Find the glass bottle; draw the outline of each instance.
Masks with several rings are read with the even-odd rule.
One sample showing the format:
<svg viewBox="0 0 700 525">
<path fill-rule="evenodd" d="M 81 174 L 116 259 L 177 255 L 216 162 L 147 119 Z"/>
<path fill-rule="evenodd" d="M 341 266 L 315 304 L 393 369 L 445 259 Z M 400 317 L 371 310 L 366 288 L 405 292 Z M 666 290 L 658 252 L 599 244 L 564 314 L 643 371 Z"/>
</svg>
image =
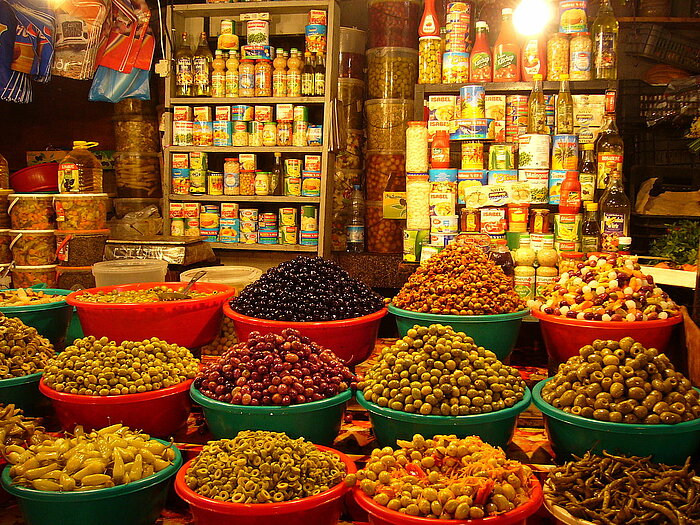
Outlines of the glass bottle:
<svg viewBox="0 0 700 525">
<path fill-rule="evenodd" d="M 326 73 L 325 58 L 323 52 L 318 52 L 316 60 L 316 64 L 314 68 L 314 94 L 317 96 L 325 96 L 325 79 Z"/>
<path fill-rule="evenodd" d="M 585 214 L 582 226 L 582 251 L 585 253 L 600 252 L 600 242 L 601 234 L 598 219 L 598 204 L 594 202 L 585 202 Z"/>
<path fill-rule="evenodd" d="M 193 84 L 194 80 L 193 65 L 193 54 L 187 33 L 183 31 L 181 41 L 175 55 L 175 81 L 176 85 L 175 94 L 176 97 L 188 97 L 193 96 Z"/>
<path fill-rule="evenodd" d="M 274 163 L 271 174 L 270 187 L 270 195 L 283 195 L 284 186 L 283 177 L 284 177 L 282 160 L 280 152 L 275 152 L 274 157 L 275 158 Z"/>
<path fill-rule="evenodd" d="M 617 79 L 617 52 L 619 25 L 609 0 L 602 0 L 598 14 L 594 21 L 591 29 L 593 45 L 593 71 L 596 79 L 605 79 L 612 80 Z"/>
<path fill-rule="evenodd" d="M 493 78 L 494 82 L 515 82 L 520 81 L 520 66 L 519 61 L 520 53 L 520 49 L 512 20 L 513 10 L 505 7 L 502 11 L 502 22 L 501 29 L 495 44 L 493 53 L 494 67 Z"/>
<path fill-rule="evenodd" d="M 257 97 L 268 97 L 272 96 L 272 64 L 270 60 L 257 60 L 255 66 L 255 84 L 254 95 Z"/>
<path fill-rule="evenodd" d="M 560 90 L 556 98 L 555 119 L 556 134 L 574 134 L 574 129 L 573 100 L 571 94 L 569 84 L 569 74 L 560 74 L 561 81 Z"/>
<path fill-rule="evenodd" d="M 298 51 L 295 47 L 290 50 L 290 56 L 287 62 L 287 95 L 290 97 L 301 97 L 301 68 L 303 64 L 298 55 Z"/>
<path fill-rule="evenodd" d="M 602 251 L 614 252 L 618 250 L 619 242 L 619 237 L 628 237 L 631 214 L 631 204 L 624 191 L 620 171 L 614 170 L 611 174 L 609 185 L 602 196 L 599 203 L 600 211 L 601 235 L 602 233 L 601 245 Z"/>
<path fill-rule="evenodd" d="M 239 50 L 239 39 L 235 32 L 235 21 L 231 19 L 221 19 L 220 32 L 217 43 L 217 49 L 222 50 Z"/>
<path fill-rule="evenodd" d="M 62 193 L 102 193 L 102 186 L 103 172 L 101 163 L 97 157 L 89 151 L 89 148 L 97 146 L 97 142 L 77 141 L 73 141 L 73 149 L 59 162 L 58 177 L 59 191 Z"/>
<path fill-rule="evenodd" d="M 219 50 L 215 50 L 215 59 L 212 62 L 212 68 L 213 68 L 211 80 L 211 96 L 217 98 L 222 98 L 226 96 L 226 71 L 225 73 L 226 62 L 223 56 L 223 51 Z"/>
<path fill-rule="evenodd" d="M 201 97 L 206 97 L 211 95 L 211 75 L 213 56 L 209 47 L 206 33 L 201 32 L 198 46 L 194 53 L 193 60 L 194 86 L 194 96 Z"/>
<path fill-rule="evenodd" d="M 470 63 L 469 82 L 491 82 L 493 75 L 493 66 L 492 62 L 493 58 L 489 42 L 489 31 L 488 24 L 484 21 L 478 21 L 476 24 L 476 33 L 474 45 L 470 57 Z"/>
<path fill-rule="evenodd" d="M 364 251 L 365 208 L 364 198 L 359 185 L 354 185 L 350 205 L 350 215 L 347 227 L 346 251 L 354 253 L 359 253 Z"/>
<path fill-rule="evenodd" d="M 594 144 L 590 143 L 587 143 L 582 145 L 583 154 L 582 152 L 581 163 L 579 171 L 579 179 L 581 186 L 581 197 L 583 202 L 593 201 L 595 194 L 597 173 Z"/>
<path fill-rule="evenodd" d="M 606 92 L 606 104 L 604 121 L 597 138 L 595 144 L 597 167 L 596 196 L 600 197 L 607 187 L 610 176 L 613 171 L 622 172 L 624 152 L 624 143 L 616 125 L 615 108 L 615 91 L 610 90 Z"/>
<path fill-rule="evenodd" d="M 255 65 L 253 60 L 247 59 L 240 60 L 239 71 L 239 97 L 255 97 Z"/>
<path fill-rule="evenodd" d="M 304 64 L 301 75 L 301 96 L 314 96 L 314 67 L 312 55 L 308 50 L 304 55 Z"/>
<path fill-rule="evenodd" d="M 534 83 L 533 88 L 528 100 L 528 108 L 527 133 L 534 134 L 548 134 L 549 132 L 547 124 L 546 105 L 543 89 L 542 75 L 537 73 L 534 77 Z"/>
<path fill-rule="evenodd" d="M 229 53 L 229 57 L 226 61 L 226 72 L 225 76 L 226 90 L 226 97 L 231 98 L 239 97 L 239 65 L 238 52 L 234 50 Z"/>
<path fill-rule="evenodd" d="M 515 266 L 511 252 L 508 248 L 506 239 L 497 239 L 494 247 L 493 245 L 488 255 L 491 260 L 497 265 L 501 267 L 505 275 L 512 281 L 514 276 L 514 268 Z"/>
<path fill-rule="evenodd" d="M 273 72 L 273 97 L 287 97 L 287 61 L 284 56 L 284 52 L 282 48 L 278 48 L 276 51 L 276 55 L 273 64 L 274 69 Z"/>
</svg>

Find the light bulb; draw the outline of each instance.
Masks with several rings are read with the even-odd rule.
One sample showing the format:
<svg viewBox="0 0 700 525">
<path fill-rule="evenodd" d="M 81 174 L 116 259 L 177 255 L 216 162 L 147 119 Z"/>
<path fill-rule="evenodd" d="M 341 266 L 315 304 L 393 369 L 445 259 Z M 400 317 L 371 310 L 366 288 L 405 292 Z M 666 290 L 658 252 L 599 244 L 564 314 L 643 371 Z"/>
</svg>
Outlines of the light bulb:
<svg viewBox="0 0 700 525">
<path fill-rule="evenodd" d="M 552 16 L 552 8 L 550 3 L 546 0 L 521 0 L 520 4 L 515 9 L 513 15 L 513 21 L 516 31 L 522 35 L 529 36 L 541 34 L 550 21 Z"/>
</svg>

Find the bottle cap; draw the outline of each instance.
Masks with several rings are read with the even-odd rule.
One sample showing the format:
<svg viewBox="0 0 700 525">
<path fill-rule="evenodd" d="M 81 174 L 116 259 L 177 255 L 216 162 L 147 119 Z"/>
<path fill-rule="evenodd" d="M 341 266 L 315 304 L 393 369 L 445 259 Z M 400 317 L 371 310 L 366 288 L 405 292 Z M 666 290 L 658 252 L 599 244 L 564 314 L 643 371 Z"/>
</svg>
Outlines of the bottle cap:
<svg viewBox="0 0 700 525">
<path fill-rule="evenodd" d="M 476 27 L 477 29 L 482 28 L 488 29 L 489 26 L 488 25 L 486 21 L 477 21 L 476 23 Z"/>
<path fill-rule="evenodd" d="M 586 202 L 586 203 L 585 207 L 587 211 L 597 211 L 598 209 L 598 203 L 594 202 Z"/>
</svg>

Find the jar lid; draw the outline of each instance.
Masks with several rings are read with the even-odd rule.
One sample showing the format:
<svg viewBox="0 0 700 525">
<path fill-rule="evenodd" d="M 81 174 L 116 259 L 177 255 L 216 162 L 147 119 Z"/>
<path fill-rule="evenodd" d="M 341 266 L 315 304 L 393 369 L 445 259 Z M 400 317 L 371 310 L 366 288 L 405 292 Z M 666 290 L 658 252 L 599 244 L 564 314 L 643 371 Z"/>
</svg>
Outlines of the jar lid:
<svg viewBox="0 0 700 525">
<path fill-rule="evenodd" d="M 27 266 L 14 266 L 11 271 L 36 271 L 54 269 L 58 266 L 55 263 L 50 265 Z"/>
<path fill-rule="evenodd" d="M 581 252 L 572 251 L 570 252 L 561 252 L 560 255 L 563 259 L 582 259 L 585 253 Z"/>
<path fill-rule="evenodd" d="M 19 230 L 9 229 L 11 230 L 6 230 L 4 231 L 8 231 L 11 235 L 14 234 L 53 234 L 57 231 L 55 230 Z M 3 230 L 0 230 L 1 233 Z"/>
<path fill-rule="evenodd" d="M 105 193 L 60 193 L 54 195 L 54 199 L 60 199 L 83 198 L 90 198 L 94 197 L 103 198 L 107 198 L 109 194 Z"/>
<path fill-rule="evenodd" d="M 56 268 L 58 274 L 66 273 L 79 272 L 91 272 L 92 268 L 91 266 L 71 267 L 60 266 Z"/>
<path fill-rule="evenodd" d="M 54 192 L 52 193 L 10 193 L 7 197 L 16 198 L 33 198 L 37 199 L 44 198 L 53 198 L 58 193 Z"/>
</svg>

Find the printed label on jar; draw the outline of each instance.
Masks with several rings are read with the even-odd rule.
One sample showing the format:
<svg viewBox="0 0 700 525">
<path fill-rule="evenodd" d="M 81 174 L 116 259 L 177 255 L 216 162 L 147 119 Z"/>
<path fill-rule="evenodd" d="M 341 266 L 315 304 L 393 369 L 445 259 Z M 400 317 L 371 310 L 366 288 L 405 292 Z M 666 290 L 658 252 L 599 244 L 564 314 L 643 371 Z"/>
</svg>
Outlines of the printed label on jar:
<svg viewBox="0 0 700 525">
<path fill-rule="evenodd" d="M 535 289 L 535 281 L 534 268 L 532 275 L 514 275 L 514 289 L 519 296 L 523 299 L 527 300 L 533 298 Z"/>
<path fill-rule="evenodd" d="M 572 72 L 588 72 L 590 69 L 591 61 L 591 57 L 590 52 L 580 51 L 582 52 L 571 52 L 571 61 L 570 68 Z"/>
<path fill-rule="evenodd" d="M 535 296 L 541 296 L 545 294 L 547 288 L 551 283 L 555 282 L 558 278 L 557 276 L 537 276 L 536 281 Z"/>
</svg>

